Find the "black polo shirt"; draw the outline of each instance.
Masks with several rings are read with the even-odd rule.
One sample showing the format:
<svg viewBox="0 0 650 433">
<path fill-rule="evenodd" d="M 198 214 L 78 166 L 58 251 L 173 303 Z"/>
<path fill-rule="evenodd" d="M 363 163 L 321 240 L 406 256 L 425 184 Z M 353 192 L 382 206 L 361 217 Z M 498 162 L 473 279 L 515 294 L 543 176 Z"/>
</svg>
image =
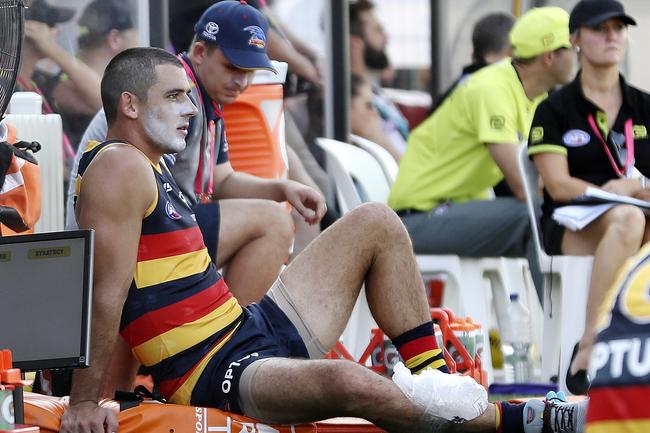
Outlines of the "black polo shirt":
<svg viewBox="0 0 650 433">
<path fill-rule="evenodd" d="M 602 143 L 589 125 L 588 116 L 592 115 L 601 132 L 601 135 L 609 146 L 609 135 L 612 131 L 624 135 L 624 124 L 628 119 L 632 119 L 634 136 L 634 146 L 635 166 L 645 177 L 650 177 L 650 140 L 648 134 L 650 127 L 650 95 L 628 85 L 621 75 L 620 80 L 623 99 L 622 106 L 610 132 L 605 112 L 585 97 L 581 87 L 579 73 L 573 82 L 552 93 L 536 110 L 529 138 L 528 155 L 550 152 L 567 156 L 570 176 L 601 186 L 608 181 L 618 177 L 608 158 Z M 545 189 L 544 194 L 543 217 L 549 219 L 555 209 L 565 203 L 555 203 Z M 610 151 L 616 160 L 616 150 L 610 146 Z"/>
</svg>

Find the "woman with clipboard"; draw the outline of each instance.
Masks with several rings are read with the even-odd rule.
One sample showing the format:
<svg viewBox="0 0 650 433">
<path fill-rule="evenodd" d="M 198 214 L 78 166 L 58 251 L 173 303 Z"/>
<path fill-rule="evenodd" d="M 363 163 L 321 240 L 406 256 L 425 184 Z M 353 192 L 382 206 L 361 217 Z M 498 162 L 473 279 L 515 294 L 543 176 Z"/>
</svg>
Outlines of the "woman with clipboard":
<svg viewBox="0 0 650 433">
<path fill-rule="evenodd" d="M 597 312 L 618 271 L 628 257 L 637 252 L 642 244 L 650 240 L 650 225 L 641 209 L 630 205 L 615 206 L 581 230 L 575 232 L 567 230 L 552 219 L 553 210 L 584 194 L 588 187 L 598 187 L 609 192 L 646 199 L 650 196 L 650 191 L 645 191 L 645 178 L 632 178 L 635 168 L 645 176 L 650 176 L 650 141 L 647 136 L 650 125 L 650 96 L 627 84 L 618 68 L 625 57 L 628 25 L 636 25 L 635 19 L 626 14 L 622 4 L 615 0 L 581 0 L 571 12 L 569 25 L 573 44 L 579 55 L 581 69 L 574 81 L 553 94 L 537 108 L 529 139 L 529 152 L 545 184 L 542 226 L 544 248 L 549 255 L 594 255 L 584 335 L 575 347 L 567 377 L 567 388 L 575 394 L 585 394 L 590 386 L 587 370 L 596 331 Z"/>
</svg>

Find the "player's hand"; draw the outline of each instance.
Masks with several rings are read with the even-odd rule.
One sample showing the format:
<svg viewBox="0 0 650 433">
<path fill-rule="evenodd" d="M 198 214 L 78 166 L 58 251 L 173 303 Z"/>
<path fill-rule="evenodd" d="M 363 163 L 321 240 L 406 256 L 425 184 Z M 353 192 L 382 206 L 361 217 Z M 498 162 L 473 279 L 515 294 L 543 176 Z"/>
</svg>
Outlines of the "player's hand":
<svg viewBox="0 0 650 433">
<path fill-rule="evenodd" d="M 647 201 L 650 201 L 650 189 L 644 189 L 646 188 L 642 189 L 635 195 L 636 198 Z"/>
<path fill-rule="evenodd" d="M 635 196 L 641 189 L 639 181 L 636 179 L 629 179 L 625 178 L 623 179 L 614 179 L 607 182 L 601 186 L 602 189 L 609 192 L 621 195 L 630 196 Z"/>
<path fill-rule="evenodd" d="M 98 404 L 92 401 L 82 401 L 71 405 L 63 415 L 61 421 L 60 433 L 110 433 L 117 432 L 118 428 L 118 421 L 115 412 L 111 409 L 99 407 Z"/>
<path fill-rule="evenodd" d="M 25 38 L 31 41 L 42 54 L 49 57 L 51 51 L 57 44 L 56 39 L 57 29 L 50 27 L 46 24 L 38 21 L 28 20 L 25 23 L 24 30 Z"/>
<path fill-rule="evenodd" d="M 304 66 L 303 70 L 301 74 L 303 78 L 317 86 L 323 86 L 323 78 L 321 74 L 316 65 L 310 62 L 306 62 Z"/>
<path fill-rule="evenodd" d="M 285 195 L 286 199 L 304 219 L 308 224 L 312 225 L 320 222 L 327 209 L 324 197 L 317 191 L 312 188 L 294 181 L 288 181 L 285 187 Z"/>
</svg>

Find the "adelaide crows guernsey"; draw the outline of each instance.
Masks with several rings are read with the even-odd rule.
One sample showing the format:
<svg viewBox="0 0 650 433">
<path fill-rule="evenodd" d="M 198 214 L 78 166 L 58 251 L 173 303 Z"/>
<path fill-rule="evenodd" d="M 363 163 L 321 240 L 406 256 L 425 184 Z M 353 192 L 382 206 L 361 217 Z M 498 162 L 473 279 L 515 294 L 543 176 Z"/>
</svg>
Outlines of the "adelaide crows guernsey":
<svg viewBox="0 0 650 433">
<path fill-rule="evenodd" d="M 243 310 L 226 285 L 210 259 L 192 210 L 173 178 L 163 158 L 158 165 L 151 164 L 157 187 L 157 196 L 143 217 L 134 277 L 123 308 L 119 332 L 130 346 L 135 357 L 148 368 L 168 401 L 179 404 L 190 404 L 192 391 L 212 357 L 230 340 L 242 321 Z M 116 141 L 108 141 L 103 143 L 91 142 L 80 161 L 76 189 L 78 195 L 85 170 L 97 155 L 109 147 L 124 144 Z"/>
<path fill-rule="evenodd" d="M 627 261 L 603 304 L 599 319 L 599 333 L 593 349 L 590 364 L 590 374 L 593 379 L 589 394 L 590 399 L 586 433 L 638 433 L 650 431 L 650 412 L 647 405 L 650 400 L 650 244 L 646 244 L 639 253 Z"/>
</svg>

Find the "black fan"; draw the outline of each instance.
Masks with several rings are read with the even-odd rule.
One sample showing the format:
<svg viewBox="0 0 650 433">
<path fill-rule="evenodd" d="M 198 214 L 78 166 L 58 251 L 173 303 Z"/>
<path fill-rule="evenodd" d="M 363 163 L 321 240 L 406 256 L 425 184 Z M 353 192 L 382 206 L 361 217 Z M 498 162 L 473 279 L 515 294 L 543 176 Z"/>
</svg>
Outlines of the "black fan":
<svg viewBox="0 0 650 433">
<path fill-rule="evenodd" d="M 4 114 L 12 95 L 20 64 L 21 52 L 23 38 L 24 16 L 24 10 L 25 6 L 23 0 L 0 0 L 0 119 Z"/>
</svg>

